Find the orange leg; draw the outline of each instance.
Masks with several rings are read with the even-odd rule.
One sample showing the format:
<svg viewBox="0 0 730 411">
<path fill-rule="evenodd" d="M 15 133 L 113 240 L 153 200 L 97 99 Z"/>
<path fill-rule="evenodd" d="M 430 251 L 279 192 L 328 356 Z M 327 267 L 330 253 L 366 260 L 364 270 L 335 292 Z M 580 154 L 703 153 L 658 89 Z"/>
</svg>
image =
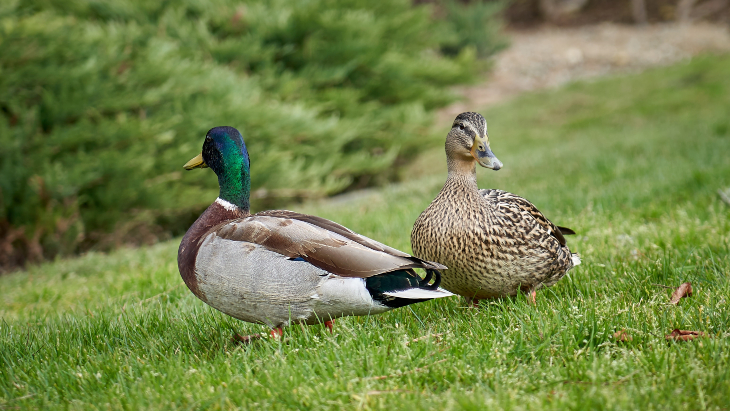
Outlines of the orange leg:
<svg viewBox="0 0 730 411">
<path fill-rule="evenodd" d="M 529 303 L 533 304 L 531 305 L 536 305 L 536 290 L 537 286 L 527 285 L 525 285 L 520 287 L 520 291 L 521 291 L 526 294 L 527 299 Z"/>
<path fill-rule="evenodd" d="M 325 321 L 324 324 L 328 329 L 331 335 L 332 333 L 333 335 L 333 327 L 335 320 L 333 319 L 331 320 Z"/>
<path fill-rule="evenodd" d="M 468 307 L 473 309 L 474 308 L 478 308 L 480 300 L 476 298 L 470 297 L 465 297 L 466 301 Z"/>
<path fill-rule="evenodd" d="M 243 336 L 237 333 L 235 333 L 232 338 L 233 342 L 240 343 L 248 344 L 255 340 L 259 339 L 263 336 L 260 334 L 247 335 Z"/>
<path fill-rule="evenodd" d="M 283 337 L 283 330 L 281 326 L 275 328 L 270 331 L 271 337 L 275 339 L 282 337 Z"/>
<path fill-rule="evenodd" d="M 233 342 L 238 342 L 248 344 L 265 336 L 265 334 L 257 334 L 247 335 L 243 336 L 237 333 L 236 332 L 232 338 Z M 272 338 L 279 338 L 283 336 L 283 330 L 280 326 L 269 331 Z"/>
</svg>

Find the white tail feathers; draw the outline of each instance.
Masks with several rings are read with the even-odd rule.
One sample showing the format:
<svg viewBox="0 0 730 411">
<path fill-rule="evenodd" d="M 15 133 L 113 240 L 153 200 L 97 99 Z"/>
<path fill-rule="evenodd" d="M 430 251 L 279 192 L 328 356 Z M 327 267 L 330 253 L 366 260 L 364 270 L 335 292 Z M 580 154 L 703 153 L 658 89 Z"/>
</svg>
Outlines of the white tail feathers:
<svg viewBox="0 0 730 411">
<path fill-rule="evenodd" d="M 409 299 L 430 299 L 446 297 L 452 296 L 453 294 L 443 289 L 439 288 L 435 290 L 431 290 L 418 288 L 412 288 L 406 290 L 386 292 L 382 294 L 392 297 L 402 298 Z"/>
<path fill-rule="evenodd" d="M 573 266 L 575 266 L 580 265 L 582 261 L 581 260 L 580 255 L 576 253 L 572 253 L 571 258 Z"/>
</svg>

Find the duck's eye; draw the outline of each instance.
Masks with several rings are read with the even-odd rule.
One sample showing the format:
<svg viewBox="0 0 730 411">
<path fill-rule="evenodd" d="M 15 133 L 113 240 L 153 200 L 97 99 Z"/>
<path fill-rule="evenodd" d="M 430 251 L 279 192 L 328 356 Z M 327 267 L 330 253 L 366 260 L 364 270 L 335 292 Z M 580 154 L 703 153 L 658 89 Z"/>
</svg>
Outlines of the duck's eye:
<svg viewBox="0 0 730 411">
<path fill-rule="evenodd" d="M 466 127 L 462 124 L 460 124 L 459 127 L 460 130 L 464 130 L 465 128 Z"/>
</svg>

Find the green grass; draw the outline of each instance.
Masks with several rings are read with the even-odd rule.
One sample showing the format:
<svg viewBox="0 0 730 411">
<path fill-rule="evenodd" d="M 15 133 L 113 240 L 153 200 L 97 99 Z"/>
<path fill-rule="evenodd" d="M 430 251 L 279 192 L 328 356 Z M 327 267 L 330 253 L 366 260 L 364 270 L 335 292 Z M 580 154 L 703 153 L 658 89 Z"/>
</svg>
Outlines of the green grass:
<svg viewBox="0 0 730 411">
<path fill-rule="evenodd" d="M 230 343 L 232 333 L 264 332 L 263 326 L 238 322 L 205 306 L 183 286 L 176 267 L 177 240 L 138 250 L 124 249 L 107 255 L 92 253 L 77 259 L 56 261 L 0 278 L 0 409 L 32 408 L 105 409 L 268 409 L 301 408 L 324 409 L 727 409 L 730 399 L 730 284 L 730 208 L 719 200 L 715 190 L 730 186 L 730 57 L 704 57 L 685 64 L 632 76 L 575 84 L 559 90 L 528 95 L 483 112 L 489 121 L 492 149 L 506 166 L 500 171 L 479 170 L 480 186 L 504 188 L 529 198 L 556 223 L 575 229 L 580 234 L 569 238 L 570 248 L 582 254 L 584 263 L 553 287 L 539 293 L 536 307 L 521 297 L 484 302 L 478 310 L 466 309 L 459 298 L 428 302 L 375 317 L 338 319 L 333 336 L 320 326 L 287 328 L 283 340 L 262 340 L 246 347 Z M 428 152 L 405 173 L 405 183 L 361 194 L 301 206 L 297 209 L 330 218 L 388 244 L 408 251 L 411 224 L 438 191 L 446 175 L 442 149 Z M 683 343 L 668 343 L 663 336 L 675 328 L 705 331 L 713 338 Z M 691 280 L 695 294 L 674 306 L 667 305 L 671 291 L 653 284 L 675 286 Z M 633 340 L 617 343 L 612 333 L 624 328 Z"/>
</svg>

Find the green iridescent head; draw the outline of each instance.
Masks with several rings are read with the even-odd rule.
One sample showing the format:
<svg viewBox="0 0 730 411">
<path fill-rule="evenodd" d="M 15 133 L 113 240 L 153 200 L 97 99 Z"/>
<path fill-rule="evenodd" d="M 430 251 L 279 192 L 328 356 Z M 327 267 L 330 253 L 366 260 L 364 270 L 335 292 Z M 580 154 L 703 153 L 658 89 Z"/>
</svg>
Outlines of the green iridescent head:
<svg viewBox="0 0 730 411">
<path fill-rule="evenodd" d="M 241 134 L 236 128 L 224 126 L 210 129 L 206 135 L 201 154 L 192 159 L 183 166 L 186 170 L 209 167 L 215 172 L 218 177 L 220 192 L 219 198 L 227 201 L 247 211 L 249 210 L 250 182 L 250 158 Z"/>
</svg>

